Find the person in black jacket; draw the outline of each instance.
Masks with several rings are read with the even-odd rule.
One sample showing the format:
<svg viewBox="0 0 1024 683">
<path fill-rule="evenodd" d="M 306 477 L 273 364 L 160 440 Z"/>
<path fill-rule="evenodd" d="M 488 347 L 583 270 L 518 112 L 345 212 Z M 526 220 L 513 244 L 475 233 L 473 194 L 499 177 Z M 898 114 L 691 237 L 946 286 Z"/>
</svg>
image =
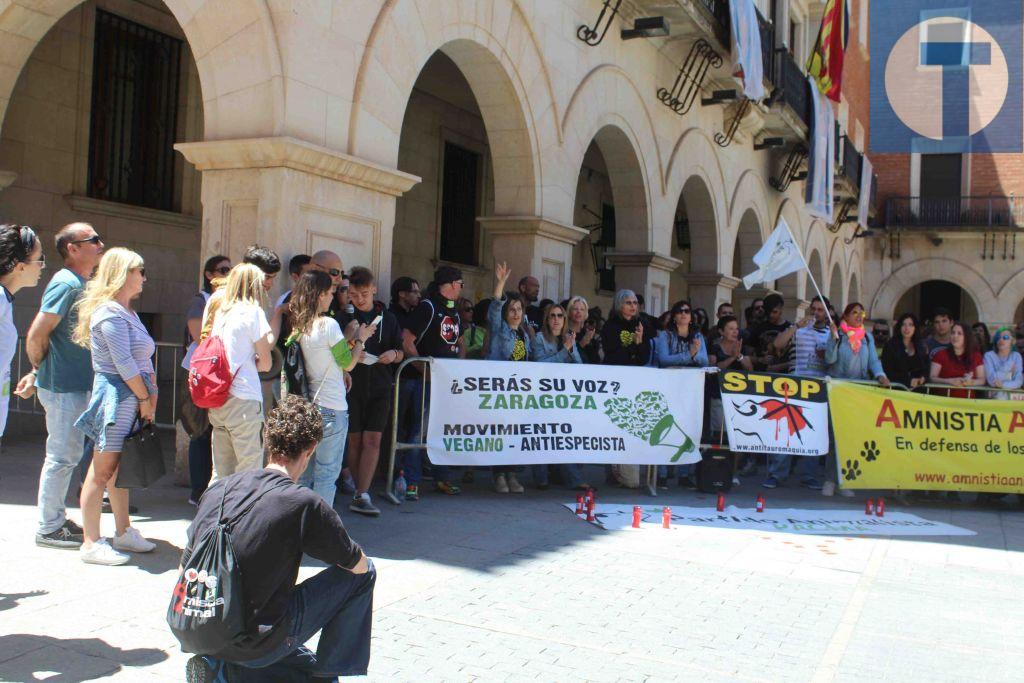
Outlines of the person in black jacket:
<svg viewBox="0 0 1024 683">
<path fill-rule="evenodd" d="M 615 294 L 609 319 L 605 324 L 601 332 L 602 346 L 604 353 L 604 364 L 632 366 L 645 366 L 649 362 L 651 349 L 647 341 L 655 334 L 654 330 L 646 329 L 639 317 L 639 308 L 637 296 L 632 290 L 622 289 Z"/>
<path fill-rule="evenodd" d="M 380 317 L 376 333 L 366 340 L 364 361 L 359 363 L 351 370 L 352 386 L 348 396 L 349 416 L 348 449 L 348 465 L 356 484 L 356 491 L 349 507 L 353 512 L 375 517 L 381 513 L 372 503 L 368 493 L 379 458 L 382 434 L 387 424 L 390 411 L 394 372 L 393 367 L 403 359 L 402 342 L 402 331 L 395 316 L 374 300 L 377 290 L 373 273 L 365 267 L 354 267 L 349 274 L 349 293 L 354 309 L 352 315 L 359 324 L 369 324 Z M 376 358 L 370 365 L 364 362 Z"/>
<path fill-rule="evenodd" d="M 883 349 L 881 358 L 883 370 L 891 382 L 902 384 L 911 390 L 927 382 L 930 370 L 930 361 L 927 348 L 919 333 L 921 326 L 916 316 L 911 313 L 905 313 L 898 319 L 895 329 L 896 333 L 887 341 Z"/>
</svg>

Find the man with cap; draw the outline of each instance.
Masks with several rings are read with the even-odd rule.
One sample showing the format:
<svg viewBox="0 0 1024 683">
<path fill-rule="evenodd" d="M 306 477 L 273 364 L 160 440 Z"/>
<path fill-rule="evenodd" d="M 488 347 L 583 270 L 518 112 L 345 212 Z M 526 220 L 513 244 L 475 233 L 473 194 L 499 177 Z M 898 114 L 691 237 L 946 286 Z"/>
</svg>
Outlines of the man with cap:
<svg viewBox="0 0 1024 683">
<path fill-rule="evenodd" d="M 463 284 L 461 270 L 451 266 L 441 266 L 435 271 L 433 283 L 428 289 L 430 296 L 422 300 L 416 308 L 410 313 L 403 326 L 403 349 L 406 357 L 423 356 L 438 358 L 461 358 L 462 352 L 459 342 L 461 335 L 461 323 L 457 303 L 461 295 Z M 408 485 L 407 500 L 419 500 L 419 484 L 422 474 L 423 449 L 407 450 L 404 460 L 405 477 Z M 459 487 L 450 481 L 448 467 L 434 465 L 435 489 L 450 496 L 460 493 Z M 420 425 L 427 421 L 426 416 L 410 430 L 410 442 L 417 442 L 421 438 Z M 421 382 L 423 391 L 429 396 L 428 379 L 413 379 L 411 375 L 405 382 Z"/>
</svg>

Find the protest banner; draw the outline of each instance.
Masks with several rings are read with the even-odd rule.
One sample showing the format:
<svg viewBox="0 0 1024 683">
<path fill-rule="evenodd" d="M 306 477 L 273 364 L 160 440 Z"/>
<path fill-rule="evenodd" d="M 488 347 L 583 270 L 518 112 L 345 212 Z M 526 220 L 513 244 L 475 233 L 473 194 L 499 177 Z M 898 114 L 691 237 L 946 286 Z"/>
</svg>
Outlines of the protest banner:
<svg viewBox="0 0 1024 683">
<path fill-rule="evenodd" d="M 719 379 L 730 450 L 737 452 L 750 452 L 818 456 L 826 454 L 829 446 L 827 393 L 822 380 L 765 373 L 721 371 Z"/>
<path fill-rule="evenodd" d="M 617 366 L 433 359 L 431 363 L 430 409 L 427 438 L 428 455 L 433 463 L 452 465 L 540 464 L 547 463 L 681 464 L 697 462 L 702 425 L 704 371 L 692 369 L 672 370 Z"/>
<path fill-rule="evenodd" d="M 974 531 L 942 522 L 936 522 L 908 513 L 887 511 L 884 517 L 868 516 L 858 509 L 822 510 L 805 509 L 769 508 L 762 512 L 729 506 L 719 513 L 712 508 L 684 507 L 672 506 L 670 523 L 672 528 L 691 527 L 765 531 L 815 535 L 868 536 L 956 536 L 975 535 Z M 607 530 L 627 530 L 631 528 L 633 505 L 600 503 L 596 507 L 593 524 Z M 650 529 L 652 533 L 662 533 L 663 506 L 646 504 L 641 506 L 641 529 Z M 576 504 L 570 503 L 563 506 L 574 512 Z"/>
<path fill-rule="evenodd" d="M 829 381 L 828 390 L 840 474 L 843 488 L 864 489 L 895 489 L 1024 493 L 1024 411 L 1019 402 L 952 398 L 891 390 L 840 381 Z"/>
</svg>

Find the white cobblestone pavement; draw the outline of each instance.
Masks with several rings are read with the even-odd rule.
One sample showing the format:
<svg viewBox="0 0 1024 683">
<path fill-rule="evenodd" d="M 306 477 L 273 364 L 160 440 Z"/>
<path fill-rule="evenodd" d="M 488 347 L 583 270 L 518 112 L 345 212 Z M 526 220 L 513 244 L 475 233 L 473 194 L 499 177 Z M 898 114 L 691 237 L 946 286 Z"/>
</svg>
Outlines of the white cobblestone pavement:
<svg viewBox="0 0 1024 683">
<path fill-rule="evenodd" d="M 1020 681 L 1024 658 L 1024 513 L 959 505 L 913 506 L 912 513 L 977 531 L 974 537 L 860 538 L 801 536 L 755 531 L 681 529 L 665 534 L 603 531 L 579 521 L 559 506 L 573 494 L 555 490 L 500 497 L 487 491 L 488 475 L 482 471 L 458 499 L 426 494 L 421 502 L 395 508 L 382 501 L 383 515 L 374 521 L 341 510 L 346 524 L 379 568 L 370 679 L 376 681 L 866 681 Z M 34 544 L 36 487 L 42 448 L 39 438 L 5 444 L 0 460 L 0 562 L 0 681 L 183 680 L 186 658 L 164 625 L 164 613 L 192 508 L 186 504 L 187 490 L 166 481 L 132 498 L 141 510 L 134 524 L 158 545 L 157 551 L 116 568 L 83 565 L 75 552 L 39 548 Z M 863 499 L 826 498 L 791 487 L 764 492 L 753 477 L 728 496 L 729 504 L 751 507 L 758 492 L 766 493 L 768 505 L 814 508 L 863 507 Z M 665 504 L 714 506 L 714 497 L 675 489 L 658 497 Z M 638 492 L 601 489 L 598 502 L 644 503 L 650 500 Z M 299 576 L 303 579 L 319 569 L 312 562 Z"/>
</svg>

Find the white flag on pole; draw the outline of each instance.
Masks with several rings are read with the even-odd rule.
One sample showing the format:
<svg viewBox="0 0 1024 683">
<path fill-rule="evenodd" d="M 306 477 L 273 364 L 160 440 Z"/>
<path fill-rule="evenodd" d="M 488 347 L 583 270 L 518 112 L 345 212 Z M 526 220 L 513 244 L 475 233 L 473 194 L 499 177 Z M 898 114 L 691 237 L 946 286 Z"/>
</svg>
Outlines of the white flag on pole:
<svg viewBox="0 0 1024 683">
<path fill-rule="evenodd" d="M 760 250 L 754 255 L 753 260 L 758 269 L 742 279 L 747 290 L 759 283 L 768 283 L 802 269 L 805 262 L 785 220 L 780 216 L 777 226 Z"/>
</svg>

